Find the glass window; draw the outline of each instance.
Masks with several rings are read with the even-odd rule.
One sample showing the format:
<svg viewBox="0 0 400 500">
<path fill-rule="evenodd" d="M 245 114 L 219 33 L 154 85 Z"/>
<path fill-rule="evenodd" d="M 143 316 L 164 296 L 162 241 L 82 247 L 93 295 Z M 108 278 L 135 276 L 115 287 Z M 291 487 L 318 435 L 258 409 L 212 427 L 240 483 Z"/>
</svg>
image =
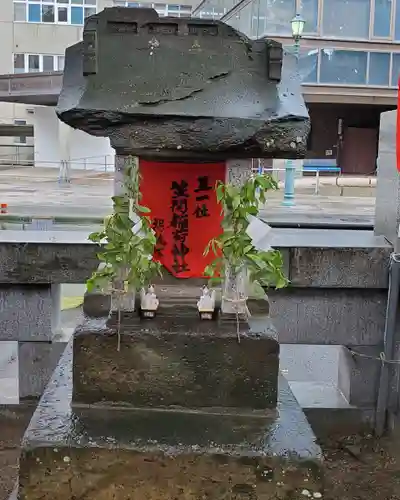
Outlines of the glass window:
<svg viewBox="0 0 400 500">
<path fill-rule="evenodd" d="M 322 27 L 323 35 L 330 36 L 348 38 L 356 38 L 369 39 L 370 11 L 370 0 L 324 0 L 323 5 L 323 14 Z"/>
<path fill-rule="evenodd" d="M 370 55 L 368 85 L 376 85 L 389 86 L 390 59 L 390 54 L 388 53 L 371 52 Z"/>
<path fill-rule="evenodd" d="M 392 0 L 375 0 L 374 24 L 373 25 L 373 36 L 386 38 L 390 37 L 391 19 Z"/>
<path fill-rule="evenodd" d="M 43 5 L 42 8 L 42 22 L 47 23 L 54 23 L 55 19 L 54 12 L 54 6 L 48 5 Z"/>
<path fill-rule="evenodd" d="M 400 76 L 400 53 L 397 53 L 392 55 L 393 60 L 392 61 L 392 72 L 391 85 L 395 87 L 399 86 L 398 85 L 398 81 Z"/>
<path fill-rule="evenodd" d="M 14 3 L 14 21 L 26 21 L 26 4 L 24 3 Z"/>
<path fill-rule="evenodd" d="M 323 49 L 321 51 L 320 76 L 320 83 L 366 85 L 366 76 L 368 52 L 354 51 Z"/>
<path fill-rule="evenodd" d="M 97 10 L 97 0 L 14 0 L 14 21 L 26 21 L 38 23 L 46 23 L 75 24 L 82 25 L 86 17 L 96 14 Z M 126 2 L 120 2 L 122 6 Z"/>
<path fill-rule="evenodd" d="M 86 18 L 96 14 L 96 8 L 89 7 L 85 7 L 84 12 L 84 16 L 85 20 Z"/>
<path fill-rule="evenodd" d="M 266 34 L 282 34 L 291 35 L 291 29 L 290 20 L 294 17 L 296 10 L 295 0 L 260 0 L 259 11 L 259 36 Z"/>
<path fill-rule="evenodd" d="M 57 56 L 57 66 L 56 70 L 58 71 L 62 71 L 64 70 L 65 60 L 65 56 Z"/>
<path fill-rule="evenodd" d="M 310 49 L 301 49 L 299 59 L 299 70 L 301 81 L 304 83 L 317 83 L 317 77 L 318 55 L 318 49 Z"/>
<path fill-rule="evenodd" d="M 304 34 L 310 34 L 317 33 L 318 21 L 318 0 L 301 0 L 301 13 L 306 22 L 304 28 Z"/>
<path fill-rule="evenodd" d="M 39 55 L 31 55 L 31 53 L 28 57 L 28 71 L 31 72 L 38 72 L 40 69 L 40 59 Z"/>
<path fill-rule="evenodd" d="M 15 54 L 14 57 L 14 73 L 24 73 L 25 71 L 25 58 L 24 54 Z"/>
<path fill-rule="evenodd" d="M 67 23 L 68 21 L 68 8 L 66 7 L 58 7 L 57 10 L 57 21 L 61 23 Z"/>
<path fill-rule="evenodd" d="M 43 72 L 50 72 L 54 70 L 54 59 L 52 55 L 51 56 L 47 55 L 44 55 L 43 58 Z"/>
<path fill-rule="evenodd" d="M 400 40 L 400 1 L 396 1 L 396 5 L 395 22 L 395 30 L 394 37 L 395 35 L 395 40 Z"/>
<path fill-rule="evenodd" d="M 39 4 L 28 4 L 28 21 L 31 22 L 41 22 L 41 5 Z"/>
<path fill-rule="evenodd" d="M 27 140 L 27 137 L 25 136 L 15 136 L 14 141 L 16 143 L 22 144 L 26 144 Z M 19 120 L 18 119 L 14 120 L 14 122 L 15 125 L 25 125 L 27 124 L 26 120 Z"/>
<path fill-rule="evenodd" d="M 82 25 L 84 20 L 83 7 L 78 7 L 72 6 L 71 9 L 71 24 L 73 24 Z"/>
</svg>

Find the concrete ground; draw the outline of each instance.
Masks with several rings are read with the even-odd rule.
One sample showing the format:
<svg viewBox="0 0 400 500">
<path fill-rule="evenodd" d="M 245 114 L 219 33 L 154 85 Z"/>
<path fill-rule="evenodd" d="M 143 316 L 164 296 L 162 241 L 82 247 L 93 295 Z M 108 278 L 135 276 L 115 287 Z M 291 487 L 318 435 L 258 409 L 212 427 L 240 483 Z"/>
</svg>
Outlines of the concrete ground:
<svg viewBox="0 0 400 500">
<path fill-rule="evenodd" d="M 14 168 L 0 169 L 0 203 L 8 203 L 8 214 L 14 215 L 88 217 L 103 217 L 111 212 L 111 202 L 110 197 L 113 191 L 113 179 L 111 174 L 88 171 L 74 171 L 70 184 L 59 184 L 57 169 L 31 168 Z M 299 179 L 299 185 L 296 189 L 295 207 L 282 207 L 283 190 L 269 194 L 268 201 L 261 215 L 268 220 L 307 221 L 319 220 L 364 222 L 371 223 L 375 210 L 374 188 L 344 188 L 344 195 L 340 197 L 340 188 L 328 183 L 329 179 L 321 180 L 320 195 L 314 195 L 315 179 L 311 177 Z"/>
</svg>

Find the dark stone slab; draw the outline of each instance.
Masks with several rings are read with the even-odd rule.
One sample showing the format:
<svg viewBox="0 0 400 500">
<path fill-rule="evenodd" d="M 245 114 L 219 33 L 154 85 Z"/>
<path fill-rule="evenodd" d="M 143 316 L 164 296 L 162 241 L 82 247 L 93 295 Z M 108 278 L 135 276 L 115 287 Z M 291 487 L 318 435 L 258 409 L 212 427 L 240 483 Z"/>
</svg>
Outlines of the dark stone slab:
<svg viewBox="0 0 400 500">
<path fill-rule="evenodd" d="M 362 345 L 376 346 L 382 342 L 385 322 L 387 295 L 387 290 L 346 289 L 296 288 L 288 288 L 283 290 L 269 291 L 270 309 L 271 318 L 279 333 L 279 343 L 322 344 L 355 346 Z"/>
<path fill-rule="evenodd" d="M 156 321 L 138 320 L 122 324 L 120 331 L 120 350 L 118 351 L 118 335 L 116 327 L 106 327 L 106 321 L 89 319 L 76 329 L 74 337 L 74 403 L 90 403 L 105 402 L 122 403 L 140 407 L 225 407 L 262 409 L 276 406 L 278 369 L 279 365 L 279 345 L 275 338 L 276 332 L 270 325 L 266 317 L 251 328 L 242 323 L 239 344 L 237 339 L 236 322 L 224 321 L 218 323 L 198 320 L 180 310 L 174 306 L 174 316 L 158 316 Z"/>
<path fill-rule="evenodd" d="M 18 349 L 19 379 L 19 391 L 20 401 L 26 399 L 38 399 L 43 394 L 44 390 L 50 379 L 53 372 L 58 364 L 60 357 L 66 346 L 66 342 L 18 342 Z"/>
<path fill-rule="evenodd" d="M 63 83 L 57 109 L 58 117 L 69 125 L 94 135 L 110 137 L 111 144 L 119 154 L 134 154 L 140 157 L 214 159 L 265 157 L 278 158 L 295 158 L 305 156 L 309 124 L 308 114 L 301 95 L 300 78 L 296 78 L 296 57 L 287 54 L 282 62 L 283 52 L 281 43 L 265 39 L 251 40 L 233 28 L 219 21 L 190 18 L 159 18 L 155 10 L 147 9 L 111 8 L 105 10 L 86 20 L 82 42 L 67 49 Z"/>
<path fill-rule="evenodd" d="M 83 283 L 88 279 L 93 271 L 97 269 L 99 263 L 97 257 L 98 247 L 87 240 L 87 234 L 76 231 L 21 231 L 5 230 L 0 232 L 0 283 Z"/>
<path fill-rule="evenodd" d="M 52 326 L 51 322 L 52 310 L 51 287 L 47 285 L 25 285 L 21 286 L 0 284 L 0 340 L 37 341 L 50 341 L 52 337 Z"/>
<path fill-rule="evenodd" d="M 339 288 L 386 289 L 388 285 L 389 257 L 392 251 L 390 247 L 384 248 L 292 248 L 290 252 L 290 272 L 289 276 L 292 286 L 301 287 Z"/>
<path fill-rule="evenodd" d="M 84 296 L 83 307 L 83 312 L 86 316 L 93 317 L 108 317 L 111 309 L 111 298 L 110 294 L 106 294 L 99 291 L 95 291 L 93 292 L 85 292 Z"/>
<path fill-rule="evenodd" d="M 239 414 L 214 410 L 213 412 L 139 409 L 118 409 L 104 406 L 75 410 L 71 409 L 72 383 L 72 349 L 69 345 L 32 419 L 23 441 L 23 449 L 20 462 L 19 500 L 70 500 L 75 497 L 90 500 L 125 500 L 136 498 L 172 500 L 176 498 L 242 499 L 269 500 L 280 498 L 297 498 L 305 488 L 312 492 L 321 492 L 321 451 L 307 422 L 285 379 L 279 379 L 279 402 L 277 410 Z"/>
</svg>

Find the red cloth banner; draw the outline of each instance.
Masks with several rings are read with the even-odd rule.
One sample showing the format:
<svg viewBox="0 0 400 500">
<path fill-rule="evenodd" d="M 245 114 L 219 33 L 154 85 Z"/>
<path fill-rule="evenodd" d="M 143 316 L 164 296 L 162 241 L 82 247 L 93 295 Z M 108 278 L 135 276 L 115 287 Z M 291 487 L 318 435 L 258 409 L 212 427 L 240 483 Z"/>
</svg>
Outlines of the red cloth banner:
<svg viewBox="0 0 400 500">
<path fill-rule="evenodd" d="M 399 77 L 398 84 L 398 88 L 397 109 L 397 115 L 396 134 L 396 159 L 397 169 L 400 173 L 400 79 Z"/>
<path fill-rule="evenodd" d="M 210 240 L 220 234 L 222 217 L 221 208 L 216 199 L 215 189 L 216 181 L 225 181 L 225 163 L 175 163 L 140 160 L 141 188 L 142 197 L 141 204 L 151 210 L 150 216 L 157 238 L 157 244 L 154 258 L 161 262 L 163 266 L 177 278 L 194 278 L 203 276 L 204 268 L 215 258 L 211 251 L 208 256 L 203 257 L 203 251 Z"/>
</svg>

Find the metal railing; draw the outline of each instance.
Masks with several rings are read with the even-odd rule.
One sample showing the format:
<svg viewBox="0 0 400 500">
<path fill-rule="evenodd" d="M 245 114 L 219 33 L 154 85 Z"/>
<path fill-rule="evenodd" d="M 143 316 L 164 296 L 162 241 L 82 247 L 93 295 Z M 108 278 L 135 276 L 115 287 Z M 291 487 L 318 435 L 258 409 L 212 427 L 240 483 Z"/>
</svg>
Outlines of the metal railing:
<svg viewBox="0 0 400 500">
<path fill-rule="evenodd" d="M 15 153 L 11 153 L 0 155 L 0 166 L 14 166 L 43 168 L 58 168 L 60 175 L 65 169 L 69 173 L 73 170 L 92 170 L 110 172 L 114 170 L 114 159 L 113 155 L 101 155 L 71 159 L 67 163 L 67 167 L 65 167 L 65 162 L 59 161 L 52 161 L 48 160 L 40 161 L 36 160 L 38 154 L 34 154 L 34 146 L 23 146 L 29 153 L 30 158 L 26 159 L 23 156 L 22 152 L 23 148 L 18 145 L 14 145 L 15 149 Z"/>
<path fill-rule="evenodd" d="M 0 144 L 0 166 L 27 166 L 31 167 L 34 166 L 34 146 L 29 144 Z M 7 153 L 3 153 L 6 149 Z"/>
<path fill-rule="evenodd" d="M 372 176 L 358 176 L 352 178 L 341 174 L 334 176 L 335 182 L 333 186 L 340 188 L 340 196 L 343 196 L 343 191 L 345 187 L 351 187 L 370 188 L 375 187 L 376 182 L 376 178 Z M 322 170 L 315 168 L 298 169 L 301 174 L 297 176 L 303 178 L 302 173 L 315 173 L 315 183 L 314 194 L 318 195 L 320 191 L 321 179 L 321 172 L 326 173 L 337 173 L 342 171 L 339 167 L 335 167 L 329 168 L 327 167 Z M 286 168 L 280 168 L 266 167 L 262 169 L 262 173 L 268 173 L 274 177 L 274 173 L 281 172 L 285 172 Z M 362 180 L 365 182 L 360 182 Z"/>
</svg>

